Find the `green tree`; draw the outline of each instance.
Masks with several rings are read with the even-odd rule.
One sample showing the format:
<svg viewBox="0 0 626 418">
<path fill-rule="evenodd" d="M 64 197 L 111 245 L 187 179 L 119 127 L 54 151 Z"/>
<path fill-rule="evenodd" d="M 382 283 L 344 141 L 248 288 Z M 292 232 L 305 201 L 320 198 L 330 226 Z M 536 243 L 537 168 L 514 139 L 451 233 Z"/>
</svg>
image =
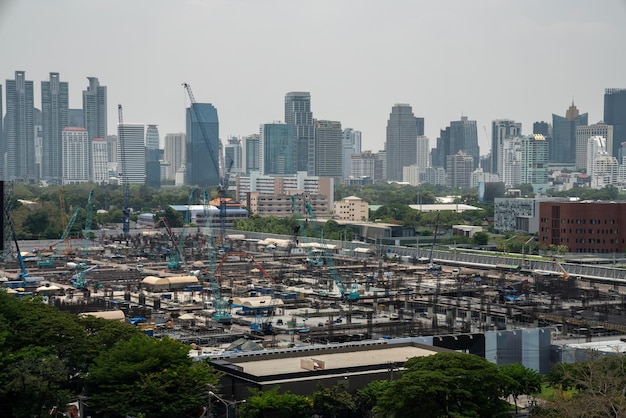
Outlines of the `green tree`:
<svg viewBox="0 0 626 418">
<path fill-rule="evenodd" d="M 489 241 L 489 235 L 485 232 L 477 232 L 472 236 L 472 240 L 474 244 L 479 245 L 487 245 Z"/>
<path fill-rule="evenodd" d="M 312 395 L 313 409 L 316 414 L 320 415 L 333 417 L 350 415 L 352 413 L 356 410 L 356 404 L 354 399 L 350 393 L 349 393 L 345 384 L 338 384 L 329 388 L 318 385 L 317 390 Z"/>
<path fill-rule="evenodd" d="M 507 409 L 507 403 L 501 397 L 503 388 L 507 380 L 500 372 L 497 366 L 476 355 L 444 352 L 429 356 L 409 359 L 405 364 L 406 369 L 398 380 L 392 382 L 378 402 L 377 408 L 382 411 L 386 411 L 395 417 L 410 416 L 430 417 L 453 416 L 472 416 L 491 417 L 496 416 Z"/>
<path fill-rule="evenodd" d="M 375 417 L 377 412 L 383 412 L 378 410 L 376 407 L 378 401 L 389 387 L 392 382 L 385 380 L 380 380 L 376 381 L 373 381 L 363 388 L 358 390 L 357 391 L 354 397 L 356 403 L 357 413 L 359 417 Z"/>
<path fill-rule="evenodd" d="M 37 211 L 32 213 L 27 216 L 24 223 L 23 230 L 32 238 L 38 238 L 44 233 L 48 226 L 48 213 L 41 211 Z"/>
<path fill-rule="evenodd" d="M 275 386 L 267 391 L 262 391 L 258 389 L 250 389 L 251 395 L 239 408 L 239 416 L 242 418 L 270 418 L 274 417 L 279 418 L 284 417 L 303 418 L 311 416 L 311 402 L 305 396 L 294 394 L 288 391 L 279 394 L 279 387 Z"/>
<path fill-rule="evenodd" d="M 188 355 L 188 346 L 168 338 L 160 340 L 152 339 L 142 335 L 118 343 L 110 349 L 100 353 L 89 370 L 87 385 L 89 401 L 96 414 L 104 418 L 145 413 L 151 417 L 185 417 L 205 405 L 207 387 L 217 384 L 218 375 L 206 362 L 194 362 Z"/>
<path fill-rule="evenodd" d="M 558 364 L 551 372 L 547 379 L 555 390 L 556 396 L 541 408 L 543 416 L 566 417 L 617 417 L 626 416 L 626 372 L 625 357 L 621 355 L 612 355 L 597 358 L 573 364 Z M 567 388 L 574 388 L 574 391 L 566 392 Z"/>
<path fill-rule="evenodd" d="M 537 371 L 527 368 L 519 363 L 500 366 L 500 370 L 508 379 L 504 391 L 504 395 L 507 396 L 511 395 L 513 397 L 516 410 L 516 414 L 518 410 L 518 400 L 520 395 L 534 395 L 541 392 L 542 388 L 543 377 Z"/>
</svg>

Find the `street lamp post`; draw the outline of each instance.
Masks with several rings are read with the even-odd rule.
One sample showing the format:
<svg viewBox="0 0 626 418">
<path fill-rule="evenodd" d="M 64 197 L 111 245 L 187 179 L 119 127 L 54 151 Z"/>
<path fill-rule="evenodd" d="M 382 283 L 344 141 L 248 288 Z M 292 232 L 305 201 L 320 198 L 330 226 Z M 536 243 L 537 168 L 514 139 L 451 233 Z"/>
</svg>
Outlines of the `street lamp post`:
<svg viewBox="0 0 626 418">
<path fill-rule="evenodd" d="M 212 391 L 208 391 L 208 395 L 217 399 L 222 403 L 223 403 L 226 409 L 226 418 L 229 418 L 230 414 L 230 408 L 231 406 L 235 406 L 235 418 L 237 417 L 237 404 L 241 403 L 245 403 L 246 401 L 245 399 L 240 401 L 228 401 L 216 394 Z"/>
</svg>

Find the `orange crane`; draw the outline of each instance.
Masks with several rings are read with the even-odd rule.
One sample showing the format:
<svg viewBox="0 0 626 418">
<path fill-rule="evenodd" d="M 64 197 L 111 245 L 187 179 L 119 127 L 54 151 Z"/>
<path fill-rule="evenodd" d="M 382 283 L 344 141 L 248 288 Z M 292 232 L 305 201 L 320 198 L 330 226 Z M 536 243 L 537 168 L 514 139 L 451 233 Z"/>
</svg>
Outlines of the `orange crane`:
<svg viewBox="0 0 626 418">
<path fill-rule="evenodd" d="M 553 261 L 558 268 L 559 268 L 562 274 L 561 273 L 561 278 L 565 280 L 569 279 L 570 277 L 569 273 L 568 273 L 559 261 L 555 258 L 553 258 Z"/>
</svg>

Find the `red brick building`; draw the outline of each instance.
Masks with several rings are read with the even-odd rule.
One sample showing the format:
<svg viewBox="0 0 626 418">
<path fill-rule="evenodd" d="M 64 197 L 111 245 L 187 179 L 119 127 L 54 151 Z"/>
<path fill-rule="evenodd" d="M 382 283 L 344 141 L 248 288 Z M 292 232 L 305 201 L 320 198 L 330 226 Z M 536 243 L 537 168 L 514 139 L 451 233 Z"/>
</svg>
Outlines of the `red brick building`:
<svg viewBox="0 0 626 418">
<path fill-rule="evenodd" d="M 559 202 L 549 201 L 540 203 L 539 214 L 539 246 L 564 245 L 568 247 L 569 252 L 578 253 L 622 253 L 626 247 L 626 203 L 620 202 Z"/>
</svg>

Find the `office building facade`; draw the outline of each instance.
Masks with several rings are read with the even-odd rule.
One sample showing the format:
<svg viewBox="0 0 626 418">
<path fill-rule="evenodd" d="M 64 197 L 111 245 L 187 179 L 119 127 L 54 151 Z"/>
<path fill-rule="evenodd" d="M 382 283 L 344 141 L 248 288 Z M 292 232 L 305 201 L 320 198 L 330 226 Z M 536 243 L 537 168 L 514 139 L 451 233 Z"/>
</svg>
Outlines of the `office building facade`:
<svg viewBox="0 0 626 418">
<path fill-rule="evenodd" d="M 297 162 L 297 171 L 307 171 L 311 176 L 315 169 L 315 159 L 314 128 L 313 115 L 311 109 L 311 97 L 309 92 L 288 92 L 285 97 L 285 123 L 294 126 L 295 130 Z"/>
<path fill-rule="evenodd" d="M 62 130 L 62 184 L 76 184 L 89 182 L 90 178 L 89 155 L 89 145 L 88 132 L 85 128 L 67 127 Z"/>
<path fill-rule="evenodd" d="M 340 184 L 343 178 L 342 163 L 342 151 L 343 133 L 341 123 L 337 121 L 319 120 L 315 120 L 314 126 L 315 144 L 315 153 L 316 157 L 315 162 L 314 175 L 322 177 L 333 177 L 336 183 Z"/>
<path fill-rule="evenodd" d="M 460 150 L 456 154 L 447 156 L 446 173 L 446 183 L 447 187 L 455 188 L 468 189 L 471 187 L 471 174 L 474 170 L 474 161 L 473 157 Z"/>
<path fill-rule="evenodd" d="M 169 164 L 166 173 L 165 178 L 169 180 L 174 180 L 177 172 L 184 166 L 186 157 L 185 148 L 186 142 L 184 133 L 169 133 L 165 135 L 164 142 L 165 147 L 164 150 L 164 160 Z"/>
<path fill-rule="evenodd" d="M 360 131 L 357 131 L 351 128 L 345 128 L 343 132 L 342 147 L 342 166 L 343 178 L 346 179 L 351 176 L 351 159 L 352 155 L 361 153 L 362 149 L 362 136 Z"/>
<path fill-rule="evenodd" d="M 602 254 L 623 253 L 626 248 L 626 228 L 626 203 L 620 202 L 608 202 L 586 201 L 584 202 L 541 202 L 539 210 L 539 245 L 543 247 L 551 245 L 565 245 L 569 252 Z"/>
<path fill-rule="evenodd" d="M 251 172 L 260 170 L 259 148 L 260 138 L 260 134 L 253 134 L 247 136 L 242 139 L 242 164 L 243 170 L 245 175 L 250 175 Z"/>
<path fill-rule="evenodd" d="M 276 122 L 261 125 L 261 131 L 259 147 L 260 171 L 261 175 L 295 175 L 298 162 L 297 157 L 297 146 L 294 125 Z"/>
<path fill-rule="evenodd" d="M 230 168 L 231 175 L 241 174 L 243 171 L 242 160 L 243 162 L 241 139 L 234 137 L 228 139 L 227 143 L 224 147 L 224 153 L 225 167 L 226 169 Z"/>
<path fill-rule="evenodd" d="M 92 156 L 92 160 L 93 166 L 91 172 L 93 173 L 93 177 L 92 181 L 97 184 L 103 184 L 107 183 L 109 178 L 108 161 L 108 149 L 107 140 L 103 138 L 93 138 L 91 147 L 93 155 Z"/>
<path fill-rule="evenodd" d="M 576 130 L 578 126 L 583 126 L 588 124 L 588 117 L 587 113 L 581 115 L 572 101 L 572 105 L 567 109 L 565 117 L 553 114 L 552 136 L 549 142 L 549 159 L 552 164 L 557 164 L 566 167 L 574 167 L 576 162 Z"/>
<path fill-rule="evenodd" d="M 394 104 L 388 120 L 386 132 L 386 179 L 389 181 L 402 181 L 403 171 L 403 167 L 408 166 L 415 165 L 417 161 L 417 145 L 418 127 L 417 120 L 413 113 L 411 105 L 406 104 Z"/>
<path fill-rule="evenodd" d="M 613 139 L 609 148 L 613 151 L 611 155 L 621 161 L 624 156 L 619 154 L 621 147 L 621 143 L 626 142 L 626 88 L 611 88 L 605 90 L 604 101 L 604 123 L 613 126 Z"/>
<path fill-rule="evenodd" d="M 429 138 L 423 135 L 418 135 L 417 140 L 417 153 L 416 162 L 420 173 L 424 173 L 426 169 L 430 166 L 430 149 Z"/>
<path fill-rule="evenodd" d="M 50 183 L 57 184 L 61 184 L 62 172 L 62 133 L 64 128 L 69 126 L 69 102 L 68 83 L 60 81 L 59 73 L 50 73 L 48 81 L 41 81 L 42 127 L 42 178 Z"/>
<path fill-rule="evenodd" d="M 470 121 L 466 116 L 462 116 L 460 121 L 452 121 L 448 127 L 440 131 L 440 135 L 437 139 L 437 143 L 436 147 L 432 152 L 432 165 L 446 167 L 447 163 L 447 157 L 456 154 L 461 151 L 470 156 L 474 159 L 474 168 L 477 168 L 479 163 L 479 151 L 476 121 Z"/>
<path fill-rule="evenodd" d="M 118 159 L 122 174 L 126 179 L 129 184 L 140 184 L 142 185 L 146 183 L 146 159 L 145 136 L 145 125 L 141 124 L 127 123 L 122 124 L 118 124 L 118 136 L 119 140 L 118 147 Z"/>
<path fill-rule="evenodd" d="M 186 184 L 202 187 L 215 186 L 219 184 L 221 175 L 219 168 L 220 143 L 219 136 L 219 123 L 217 110 L 212 104 L 206 103 L 193 103 L 186 111 Z"/>
</svg>

